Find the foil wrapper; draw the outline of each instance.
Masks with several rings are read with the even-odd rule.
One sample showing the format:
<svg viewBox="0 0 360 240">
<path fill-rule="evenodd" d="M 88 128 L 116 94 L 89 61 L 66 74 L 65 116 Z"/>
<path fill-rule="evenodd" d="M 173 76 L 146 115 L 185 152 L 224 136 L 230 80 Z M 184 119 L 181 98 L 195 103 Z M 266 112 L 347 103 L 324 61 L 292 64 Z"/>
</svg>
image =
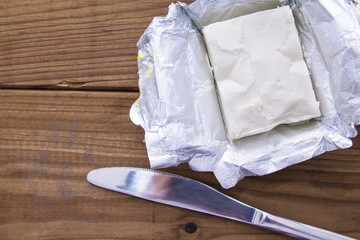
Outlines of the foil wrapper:
<svg viewBox="0 0 360 240">
<path fill-rule="evenodd" d="M 145 130 L 145 140 L 151 168 L 165 168 L 187 162 L 194 171 L 212 171 L 224 188 L 232 187 L 245 176 L 264 175 L 304 161 L 328 151 L 352 146 L 351 138 L 357 135 L 355 126 L 360 120 L 360 22 L 357 9 L 351 0 L 289 0 L 265 0 L 261 1 L 241 0 L 198 0 L 189 5 L 179 3 L 170 5 L 168 15 L 164 17 L 155 17 L 138 42 L 139 53 L 138 58 L 140 96 L 130 109 L 131 120 Z M 217 95 L 216 88 L 201 30 L 205 26 L 214 22 L 225 20 L 254 12 L 277 7 L 283 5 L 290 5 L 294 15 L 306 62 L 309 69 L 317 99 L 320 103 L 321 117 L 313 120 L 293 125 L 280 125 L 270 131 L 234 141 L 228 139 Z"/>
</svg>

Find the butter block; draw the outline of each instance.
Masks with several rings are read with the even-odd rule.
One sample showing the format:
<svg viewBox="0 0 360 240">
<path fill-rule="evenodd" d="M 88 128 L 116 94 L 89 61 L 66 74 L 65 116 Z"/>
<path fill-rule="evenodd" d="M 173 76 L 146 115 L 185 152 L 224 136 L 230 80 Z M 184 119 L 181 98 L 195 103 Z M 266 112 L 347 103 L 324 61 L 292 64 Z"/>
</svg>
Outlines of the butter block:
<svg viewBox="0 0 360 240">
<path fill-rule="evenodd" d="M 280 124 L 294 123 L 320 116 L 319 104 L 316 99 L 308 70 L 305 63 L 298 35 L 291 10 L 288 6 L 275 8 L 204 26 L 203 32 L 219 95 L 221 107 L 228 133 L 229 139 L 236 139 L 268 131 Z"/>
</svg>

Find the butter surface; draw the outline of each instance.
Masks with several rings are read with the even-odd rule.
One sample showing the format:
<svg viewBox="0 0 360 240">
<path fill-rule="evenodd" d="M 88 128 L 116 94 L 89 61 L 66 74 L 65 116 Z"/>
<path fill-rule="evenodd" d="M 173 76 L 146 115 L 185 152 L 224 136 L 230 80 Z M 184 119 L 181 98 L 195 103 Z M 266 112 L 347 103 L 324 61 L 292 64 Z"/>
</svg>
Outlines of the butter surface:
<svg viewBox="0 0 360 240">
<path fill-rule="evenodd" d="M 308 70 L 305 63 L 293 16 L 291 10 L 287 5 L 279 8 L 258 12 L 222 22 L 213 23 L 203 28 L 203 32 L 219 93 L 222 110 L 230 139 L 236 139 L 268 131 L 280 124 L 294 123 L 320 116 L 319 104 L 316 100 Z"/>
</svg>

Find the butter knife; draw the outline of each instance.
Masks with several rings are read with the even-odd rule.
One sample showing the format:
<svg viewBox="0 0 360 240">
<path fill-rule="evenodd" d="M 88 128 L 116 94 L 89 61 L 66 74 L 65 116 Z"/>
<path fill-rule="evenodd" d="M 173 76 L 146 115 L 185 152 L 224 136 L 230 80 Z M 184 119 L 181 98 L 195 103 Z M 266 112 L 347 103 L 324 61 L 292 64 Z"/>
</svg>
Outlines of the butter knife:
<svg viewBox="0 0 360 240">
<path fill-rule="evenodd" d="M 230 197 L 200 182 L 187 178 L 169 173 L 145 169 L 126 167 L 111 167 L 96 169 L 88 173 L 87 180 L 94 185 L 107 189 L 131 195 L 137 197 L 169 205 L 214 215 L 258 226 L 300 239 L 323 240 L 347 240 L 354 239 L 349 237 L 298 222 L 277 216 L 271 214 L 255 208 Z"/>
</svg>

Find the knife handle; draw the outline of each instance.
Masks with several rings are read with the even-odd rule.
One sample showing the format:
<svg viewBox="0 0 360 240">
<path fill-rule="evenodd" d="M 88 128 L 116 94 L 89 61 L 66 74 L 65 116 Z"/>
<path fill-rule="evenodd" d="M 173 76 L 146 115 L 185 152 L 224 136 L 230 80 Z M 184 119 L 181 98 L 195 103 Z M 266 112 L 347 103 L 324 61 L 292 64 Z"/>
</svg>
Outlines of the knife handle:
<svg viewBox="0 0 360 240">
<path fill-rule="evenodd" d="M 322 229 L 312 226 L 288 219 L 273 215 L 257 209 L 253 219 L 252 224 L 272 230 L 287 235 L 300 239 L 315 240 L 355 240 L 355 239 L 333 232 Z"/>
</svg>

